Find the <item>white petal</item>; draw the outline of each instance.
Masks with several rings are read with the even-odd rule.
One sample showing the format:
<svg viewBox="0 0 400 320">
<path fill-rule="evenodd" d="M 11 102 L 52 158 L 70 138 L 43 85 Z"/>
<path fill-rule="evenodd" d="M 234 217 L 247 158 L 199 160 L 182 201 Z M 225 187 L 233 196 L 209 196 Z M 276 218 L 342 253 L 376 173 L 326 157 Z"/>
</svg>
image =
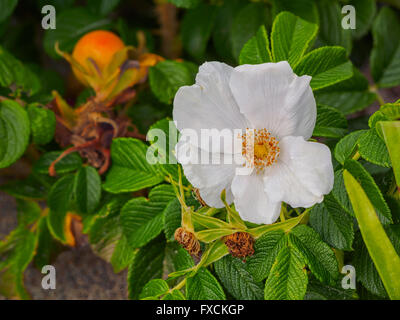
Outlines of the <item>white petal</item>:
<svg viewBox="0 0 400 320">
<path fill-rule="evenodd" d="M 270 224 L 276 221 L 279 216 L 281 208 L 281 202 L 272 202 L 270 199 L 263 189 L 264 189 L 263 180 L 261 176 L 254 174 L 247 176 L 235 176 L 232 183 L 232 191 L 234 198 L 235 207 L 242 219 L 253 223 L 262 224 L 260 223 Z"/>
<path fill-rule="evenodd" d="M 305 141 L 303 137 L 293 137 L 289 136 L 282 139 L 279 144 L 281 151 L 277 163 L 268 168 L 265 172 L 264 183 L 266 192 L 273 201 L 283 201 L 294 207 L 310 207 L 316 203 L 322 202 L 324 195 L 329 193 L 333 187 L 334 176 L 330 149 L 325 145 L 320 143 Z"/>
<path fill-rule="evenodd" d="M 177 122 L 177 127 L 180 131 L 187 128 L 194 129 L 200 138 L 201 129 L 245 129 L 248 125 L 245 117 L 241 114 L 238 106 L 232 95 L 229 85 L 229 81 L 233 68 L 223 63 L 215 62 L 207 62 L 200 66 L 199 71 L 196 77 L 196 84 L 189 86 L 184 86 L 179 89 L 174 99 L 173 120 Z M 206 147 L 205 150 L 211 150 Z M 198 142 L 196 145 L 201 146 Z"/>
<path fill-rule="evenodd" d="M 179 141 L 176 147 L 176 153 L 178 162 L 182 164 L 183 170 L 185 175 L 188 180 L 194 187 L 199 189 L 202 199 L 210 206 L 220 208 L 224 206 L 220 198 L 222 192 L 225 188 L 227 203 L 233 203 L 233 196 L 231 192 L 231 185 L 235 172 L 236 164 L 225 164 L 224 161 L 230 155 L 216 154 L 209 153 L 194 146 L 189 143 Z M 210 159 L 209 164 L 199 164 L 202 157 Z"/>
<path fill-rule="evenodd" d="M 311 76 L 303 76 L 299 77 L 293 73 L 292 69 L 286 61 L 276 63 L 268 63 L 257 65 L 243 65 L 235 68 L 231 75 L 230 86 L 234 97 L 238 104 L 241 111 L 251 123 L 253 128 L 258 129 L 266 128 L 275 136 L 281 139 L 286 136 L 303 136 L 307 141 L 311 136 L 315 125 L 316 117 L 316 103 L 310 85 Z"/>
</svg>

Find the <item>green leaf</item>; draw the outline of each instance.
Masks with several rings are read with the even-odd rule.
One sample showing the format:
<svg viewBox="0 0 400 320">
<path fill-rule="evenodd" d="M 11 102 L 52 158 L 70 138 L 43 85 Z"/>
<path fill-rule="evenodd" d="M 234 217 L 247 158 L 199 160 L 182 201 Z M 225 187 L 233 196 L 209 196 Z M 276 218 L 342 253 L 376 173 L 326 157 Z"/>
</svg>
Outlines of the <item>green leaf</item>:
<svg viewBox="0 0 400 320">
<path fill-rule="evenodd" d="M 373 0 L 350 0 L 349 4 L 355 7 L 356 15 L 356 29 L 352 30 L 353 38 L 359 39 L 368 33 L 373 21 L 373 19 L 376 13 L 376 2 Z"/>
<path fill-rule="evenodd" d="M 336 171 L 334 175 L 334 185 L 331 194 L 335 199 L 337 202 L 345 212 L 354 217 L 354 214 L 353 209 L 351 205 L 350 200 L 346 191 L 344 183 L 343 174 L 344 169 L 339 169 L 341 170 Z"/>
<path fill-rule="evenodd" d="M 337 161 L 343 165 L 345 161 L 351 157 L 355 152 L 356 151 L 358 138 L 366 132 L 366 130 L 358 130 L 352 132 L 341 139 L 336 145 L 334 151 L 334 155 Z"/>
<path fill-rule="evenodd" d="M 347 30 L 342 27 L 342 22 L 343 16 L 341 12 L 342 7 L 337 1 L 325 0 L 317 0 L 316 3 L 318 8 L 320 19 L 320 30 L 318 40 L 322 45 L 335 45 L 343 47 L 346 49 L 347 53 L 351 53 L 352 43 L 351 38 L 352 34 L 352 30 L 347 28 Z"/>
<path fill-rule="evenodd" d="M 331 195 L 326 195 L 323 202 L 314 206 L 310 212 L 310 224 L 320 235 L 325 242 L 338 249 L 343 250 L 352 250 L 352 245 L 354 237 L 353 224 L 353 220 L 343 209 Z"/>
<path fill-rule="evenodd" d="M 29 230 L 22 225 L 11 232 L 0 244 L 0 294 L 10 298 L 14 298 L 29 299 L 30 297 L 23 284 L 23 273 L 34 256 L 37 243 L 37 237 Z"/>
<path fill-rule="evenodd" d="M 164 280 L 160 279 L 152 279 L 144 286 L 139 296 L 139 299 L 144 300 L 155 300 L 157 299 L 168 292 L 169 288 L 168 284 Z"/>
<path fill-rule="evenodd" d="M 18 3 L 18 0 L 4 0 L 0 2 L 0 23 L 4 21 L 11 15 Z"/>
<path fill-rule="evenodd" d="M 202 1 L 200 0 L 168 0 L 168 2 L 172 3 L 176 6 L 181 8 L 190 9 L 195 7 Z"/>
<path fill-rule="evenodd" d="M 168 242 L 166 248 L 166 256 L 164 264 L 170 263 L 170 267 L 169 269 L 174 272 L 177 271 L 181 271 L 187 269 L 188 269 L 194 266 L 194 262 L 193 259 L 189 253 L 184 249 L 181 246 L 178 242 L 174 241 L 172 242 Z"/>
<path fill-rule="evenodd" d="M 62 174 L 71 172 L 79 169 L 82 165 L 82 160 L 78 153 L 74 152 L 67 155 L 60 160 L 56 163 L 55 168 L 57 174 Z M 44 154 L 34 163 L 33 170 L 35 173 L 47 175 L 49 174 L 49 168 L 52 162 L 54 162 L 62 153 L 62 151 L 52 151 Z"/>
<path fill-rule="evenodd" d="M 171 292 L 166 294 L 162 299 L 163 300 L 186 300 L 185 296 L 183 295 L 181 291 L 174 289 L 176 290 L 171 291 Z"/>
<path fill-rule="evenodd" d="M 313 90 L 316 90 L 324 88 L 350 78 L 353 74 L 353 70 L 352 63 L 347 59 L 346 52 L 342 47 L 323 47 L 312 51 L 303 57 L 294 70 L 297 75 L 308 75 L 313 77 L 310 83 Z"/>
<path fill-rule="evenodd" d="M 26 112 L 18 103 L 11 100 L 5 100 L 0 102 L 0 155 L 0 168 L 4 168 L 9 166 L 22 156 L 28 144 L 30 132 L 29 119 Z"/>
<path fill-rule="evenodd" d="M 138 299 L 141 292 L 145 284 L 152 279 L 157 278 L 161 278 L 163 271 L 163 261 L 165 253 L 165 240 L 161 238 L 156 238 L 138 251 L 129 267 L 128 276 L 128 298 L 133 300 Z"/>
<path fill-rule="evenodd" d="M 263 284 L 260 282 L 256 282 L 253 277 L 249 272 L 246 263 L 234 258 L 230 255 L 229 255 L 217 261 L 214 265 L 215 271 L 223 285 L 227 289 L 231 295 L 237 299 L 242 300 L 263 300 Z"/>
<path fill-rule="evenodd" d="M 74 179 L 74 175 L 69 174 L 63 177 L 58 180 L 52 187 L 49 194 L 47 203 L 50 209 L 48 217 L 48 226 L 53 236 L 57 239 L 66 244 L 67 240 L 65 233 L 65 220 L 68 210 L 70 210 L 71 204 L 73 197 Z"/>
<path fill-rule="evenodd" d="M 334 284 L 339 275 L 337 261 L 333 251 L 325 242 L 321 241 L 320 236 L 311 228 L 304 225 L 299 225 L 293 229 L 289 234 L 289 241 L 292 246 L 297 249 L 306 262 L 314 275 L 322 282 L 329 284 Z"/>
<path fill-rule="evenodd" d="M 28 178 L 21 180 L 16 180 L 10 181 L 5 184 L 0 186 L 0 190 L 5 192 L 14 197 L 18 199 L 45 199 L 47 190 L 47 185 L 44 185 L 42 181 L 35 174 L 31 174 Z"/>
<path fill-rule="evenodd" d="M 204 268 L 200 268 L 197 272 L 193 277 L 187 279 L 186 287 L 188 300 L 225 300 L 225 294 L 221 286 L 217 280 L 208 270 Z"/>
<path fill-rule="evenodd" d="M 382 139 L 383 135 L 379 127 L 377 127 L 377 123 L 380 121 L 391 121 L 395 120 L 400 119 L 400 103 L 396 102 L 397 103 L 387 103 L 381 106 L 379 110 L 378 110 L 369 118 L 368 123 L 369 127 L 377 129 L 377 132 Z"/>
<path fill-rule="evenodd" d="M 62 251 L 62 246 L 60 243 L 53 239 L 48 227 L 48 217 L 44 217 L 38 222 L 37 229 L 37 236 L 38 240 L 36 252 L 34 259 L 34 263 L 37 269 L 41 270 L 43 266 L 51 264 L 52 261 L 58 253 Z"/>
<path fill-rule="evenodd" d="M 382 298 L 387 298 L 387 294 L 383 284 L 381 280 L 374 264 L 363 241 L 360 233 L 359 232 L 355 242 L 355 251 L 353 259 L 353 264 L 357 271 L 356 277 L 357 281 L 360 281 L 364 287 L 372 293 Z"/>
<path fill-rule="evenodd" d="M 354 291 L 349 289 L 344 289 L 338 284 L 335 286 L 329 286 L 321 283 L 317 280 L 310 280 L 307 287 L 307 291 L 304 299 L 307 300 L 352 300 L 356 299 L 356 295 Z"/>
<path fill-rule="evenodd" d="M 283 11 L 288 11 L 305 20 L 313 23 L 317 23 L 319 19 L 318 15 L 318 11 L 314 0 L 298 0 L 294 1 L 290 0 L 272 0 L 273 8 L 273 15 L 274 17 Z"/>
<path fill-rule="evenodd" d="M 379 188 L 376 184 L 373 178 L 363 166 L 358 162 L 354 160 L 347 160 L 345 163 L 344 168 L 348 170 L 357 180 L 360 184 L 376 211 L 380 221 L 383 224 L 387 224 L 392 223 L 392 219 L 390 210 Z"/>
<path fill-rule="evenodd" d="M 267 62 L 272 62 L 271 52 L 270 52 L 268 36 L 266 29 L 264 25 L 262 25 L 254 36 L 248 40 L 240 52 L 239 61 L 240 64 L 259 64 Z"/>
<path fill-rule="evenodd" d="M 134 249 L 130 247 L 125 236 L 123 233 L 120 221 L 120 210 L 130 197 L 127 195 L 117 195 L 107 200 L 95 216 L 89 227 L 88 233 L 90 242 L 95 253 L 112 264 L 115 274 L 126 268 L 132 261 L 134 254 Z"/>
<path fill-rule="evenodd" d="M 131 192 L 135 191 L 158 184 L 164 180 L 164 177 L 159 172 L 156 165 L 150 165 L 146 158 L 147 146 L 140 140 L 129 138 L 118 138 L 113 140 L 111 147 L 111 154 L 112 164 L 111 168 L 108 172 L 103 188 L 107 191 L 112 193 Z"/>
<path fill-rule="evenodd" d="M 30 121 L 31 130 L 33 141 L 36 144 L 40 145 L 49 143 L 53 138 L 55 132 L 56 124 L 56 120 L 54 112 L 46 108 L 42 108 L 35 104 L 32 104 L 27 107 L 27 109 Z"/>
<path fill-rule="evenodd" d="M 160 185 L 151 190 L 148 200 L 143 197 L 135 198 L 125 204 L 121 211 L 121 225 L 131 247 L 136 248 L 140 247 L 147 243 L 158 235 L 163 230 L 163 212 L 169 202 L 175 198 L 175 194 L 171 185 Z"/>
<path fill-rule="evenodd" d="M 331 107 L 323 105 L 318 105 L 317 110 L 317 118 L 315 127 L 313 132 L 313 136 L 325 137 L 334 138 L 340 138 L 344 136 L 347 131 L 347 122 L 346 118 L 338 109 Z"/>
<path fill-rule="evenodd" d="M 264 4 L 256 3 L 249 3 L 238 12 L 234 19 L 232 23 L 231 30 L 231 41 L 232 45 L 233 57 L 237 60 L 239 60 L 239 56 L 241 51 L 243 47 L 250 38 L 256 34 L 257 30 L 266 22 L 267 13 L 267 9 Z"/>
<path fill-rule="evenodd" d="M 369 85 L 368 81 L 362 73 L 353 66 L 353 77 L 329 87 L 319 90 L 315 92 L 315 97 L 318 104 L 328 105 L 337 108 L 346 115 L 362 110 L 372 104 L 376 99 L 376 94 L 369 91 Z"/>
<path fill-rule="evenodd" d="M 388 7 L 382 7 L 382 8 L 375 19 L 372 30 L 374 43 L 370 58 L 371 71 L 374 81 L 381 87 L 392 87 L 400 84 L 400 39 L 398 36 L 400 33 L 400 23 L 397 13 Z"/>
<path fill-rule="evenodd" d="M 18 218 L 17 216 L 18 221 L 18 225 L 23 225 L 27 227 L 28 227 L 32 224 L 38 221 L 41 215 L 41 209 L 37 202 L 33 201 L 21 200 L 17 200 L 17 206 Z"/>
<path fill-rule="evenodd" d="M 168 104 L 172 103 L 172 101 L 177 91 L 181 86 L 193 84 L 194 80 L 194 75 L 191 69 L 184 63 L 168 60 L 166 60 L 161 62 L 150 68 L 149 78 L 151 89 L 155 96 L 162 102 Z"/>
<path fill-rule="evenodd" d="M 296 249 L 291 247 L 284 247 L 279 253 L 271 269 L 265 285 L 264 296 L 265 300 L 302 300 L 306 292 L 308 280 L 307 272 L 305 268 L 305 261 Z"/>
<path fill-rule="evenodd" d="M 117 7 L 120 2 L 120 0 L 88 0 L 87 6 L 91 12 L 92 12 L 97 15 L 104 16 L 108 15 L 110 13 Z"/>
<path fill-rule="evenodd" d="M 274 62 L 283 61 L 288 61 L 290 65 L 294 68 L 306 52 L 317 35 L 318 27 L 317 25 L 306 21 L 297 17 L 291 13 L 287 12 L 281 12 L 275 19 L 272 28 L 271 38 L 272 52 Z"/>
<path fill-rule="evenodd" d="M 193 9 L 186 11 L 181 24 L 181 35 L 183 47 L 189 54 L 198 60 L 202 59 L 206 50 L 207 44 L 214 26 L 215 20 L 217 13 L 216 6 L 205 4 L 201 4 Z"/>
<path fill-rule="evenodd" d="M 72 8 L 64 10 L 59 14 L 57 16 L 57 22 L 56 29 L 50 29 L 46 30 L 44 38 L 44 48 L 47 54 L 56 59 L 61 57 L 55 52 L 55 45 L 57 41 L 59 43 L 61 51 L 70 52 L 78 40 L 85 34 L 92 30 L 108 28 L 110 21 L 109 19 L 103 18 L 93 14 L 89 11 L 82 7 L 78 8 Z"/>
<path fill-rule="evenodd" d="M 369 130 L 359 137 L 357 142 L 359 150 L 360 155 L 367 161 L 380 166 L 387 167 L 391 167 L 390 157 L 386 146 L 384 141 L 380 138 L 375 128 Z"/>
<path fill-rule="evenodd" d="M 261 281 L 267 277 L 276 258 L 281 249 L 287 244 L 287 240 L 285 236 L 285 232 L 281 230 L 275 230 L 277 231 L 272 231 L 265 234 L 256 240 L 254 247 L 255 253 L 247 259 L 247 269 L 253 277 L 255 281 Z"/>
<path fill-rule="evenodd" d="M 400 137 L 400 121 L 383 121 L 379 122 L 390 157 L 397 185 L 400 187 L 400 143 L 399 145 Z"/>
<path fill-rule="evenodd" d="M 361 233 L 369 253 L 373 261 L 384 284 L 386 290 L 391 299 L 400 299 L 400 259 L 393 246 L 386 234 L 371 203 L 358 181 L 345 169 L 344 176 L 345 185 L 351 201 L 360 229 Z"/>
<path fill-rule="evenodd" d="M 39 92 L 41 86 L 40 82 L 38 78 L 31 70 L 0 46 L 0 86 L 9 88 L 13 91 L 17 91 L 21 90 L 29 96 Z"/>
<path fill-rule="evenodd" d="M 86 166 L 88 167 L 83 167 L 76 173 L 74 183 L 74 195 L 76 203 L 78 208 L 81 213 L 88 214 L 93 213 L 99 204 L 101 196 L 101 179 L 96 169 L 90 166 Z"/>
</svg>

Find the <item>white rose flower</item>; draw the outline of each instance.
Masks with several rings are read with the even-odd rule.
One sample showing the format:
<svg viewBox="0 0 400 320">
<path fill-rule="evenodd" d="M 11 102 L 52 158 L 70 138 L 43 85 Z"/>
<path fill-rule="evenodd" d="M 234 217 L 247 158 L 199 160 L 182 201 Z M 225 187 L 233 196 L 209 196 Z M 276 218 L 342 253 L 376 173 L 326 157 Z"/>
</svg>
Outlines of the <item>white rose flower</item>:
<svg viewBox="0 0 400 320">
<path fill-rule="evenodd" d="M 200 134 L 200 129 L 241 129 L 244 137 L 247 128 L 254 129 L 254 169 L 250 175 L 237 175 L 236 170 L 239 164 L 199 164 L 183 161 L 184 150 L 202 153 L 212 158 L 221 154 L 216 150 L 181 140 L 177 146 L 177 160 L 182 164 L 185 175 L 193 186 L 199 189 L 202 199 L 212 207 L 224 207 L 219 195 L 225 188 L 228 204 L 233 202 L 242 219 L 250 222 L 270 224 L 278 220 L 282 201 L 295 208 L 300 207 L 308 208 L 322 201 L 324 195 L 329 193 L 333 187 L 334 177 L 330 149 L 321 143 L 307 141 L 312 135 L 316 120 L 316 104 L 310 84 L 311 76 L 298 77 L 287 62 L 283 62 L 254 65 L 243 65 L 233 68 L 223 63 L 215 62 L 207 62 L 200 66 L 195 85 L 180 87 L 174 99 L 173 118 L 179 130 L 192 129 Z M 221 151 L 222 156 L 233 156 L 228 152 Z M 241 151 L 246 159 L 245 145 Z"/>
</svg>

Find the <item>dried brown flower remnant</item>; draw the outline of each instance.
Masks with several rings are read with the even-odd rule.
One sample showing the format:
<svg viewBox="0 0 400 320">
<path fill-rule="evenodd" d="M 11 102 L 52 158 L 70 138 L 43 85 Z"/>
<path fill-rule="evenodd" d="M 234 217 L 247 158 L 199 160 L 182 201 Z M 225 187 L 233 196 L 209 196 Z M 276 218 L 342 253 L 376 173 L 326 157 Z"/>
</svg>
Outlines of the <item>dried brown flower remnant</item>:
<svg viewBox="0 0 400 320">
<path fill-rule="evenodd" d="M 200 244 L 193 233 L 190 232 L 181 227 L 175 231 L 174 237 L 176 241 L 181 244 L 182 247 L 192 255 L 199 256 L 200 250 Z"/>
<path fill-rule="evenodd" d="M 224 242 L 232 256 L 244 259 L 248 256 L 254 255 L 254 239 L 249 233 L 245 232 L 236 232 L 236 233 L 226 236 L 223 239 Z"/>
</svg>

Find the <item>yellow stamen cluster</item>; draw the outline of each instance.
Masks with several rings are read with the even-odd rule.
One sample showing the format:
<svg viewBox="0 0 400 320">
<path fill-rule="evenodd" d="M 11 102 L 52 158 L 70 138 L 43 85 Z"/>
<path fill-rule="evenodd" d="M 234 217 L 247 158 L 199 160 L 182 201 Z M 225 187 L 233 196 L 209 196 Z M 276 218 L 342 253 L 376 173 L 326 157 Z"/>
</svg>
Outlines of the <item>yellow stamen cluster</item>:
<svg viewBox="0 0 400 320">
<path fill-rule="evenodd" d="M 254 129 L 254 131 L 248 131 L 242 135 L 242 155 L 246 160 L 247 166 L 254 167 L 257 173 L 262 173 L 265 168 L 275 163 L 278 157 L 280 152 L 279 143 L 275 137 L 273 137 L 267 129 Z M 251 142 L 254 141 L 254 146 Z M 254 135 L 254 140 L 253 139 L 253 133 Z M 250 149 L 253 147 L 253 150 Z"/>
</svg>

